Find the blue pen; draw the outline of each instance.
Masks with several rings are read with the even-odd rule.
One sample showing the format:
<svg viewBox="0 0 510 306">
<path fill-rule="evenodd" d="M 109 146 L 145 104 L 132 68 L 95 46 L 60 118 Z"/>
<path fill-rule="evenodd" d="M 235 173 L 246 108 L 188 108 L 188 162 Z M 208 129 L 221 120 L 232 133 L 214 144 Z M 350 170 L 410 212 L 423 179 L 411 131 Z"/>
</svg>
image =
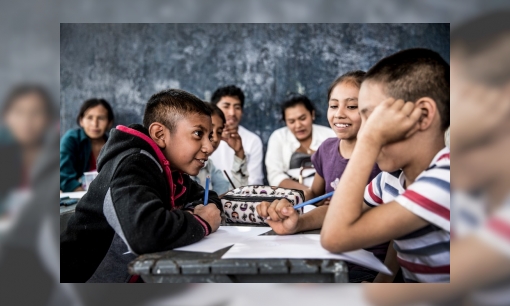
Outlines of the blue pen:
<svg viewBox="0 0 510 306">
<path fill-rule="evenodd" d="M 300 204 L 293 207 L 294 209 L 298 209 L 304 206 L 308 205 L 313 204 L 327 198 L 331 197 L 334 193 L 334 191 L 328 193 L 310 200 L 304 202 Z"/>
<path fill-rule="evenodd" d="M 208 194 L 210 181 L 210 177 L 208 175 L 206 178 L 205 186 L 206 184 L 205 188 L 204 201 L 204 206 L 206 206 L 208 201 Z"/>
</svg>

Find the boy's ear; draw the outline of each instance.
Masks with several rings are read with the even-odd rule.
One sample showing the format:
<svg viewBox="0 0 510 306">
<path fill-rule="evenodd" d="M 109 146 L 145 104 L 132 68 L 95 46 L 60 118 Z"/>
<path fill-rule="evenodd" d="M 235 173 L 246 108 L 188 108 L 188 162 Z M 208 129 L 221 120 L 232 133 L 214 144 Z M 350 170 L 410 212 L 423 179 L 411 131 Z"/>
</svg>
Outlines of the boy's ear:
<svg viewBox="0 0 510 306">
<path fill-rule="evenodd" d="M 166 147 L 165 136 L 167 129 L 164 125 L 158 122 L 153 122 L 149 127 L 149 134 L 150 136 L 156 143 L 162 150 Z"/>
<path fill-rule="evenodd" d="M 415 103 L 415 107 L 420 108 L 422 113 L 420 118 L 418 122 L 419 130 L 425 130 L 429 128 L 432 124 L 434 120 L 439 120 L 439 118 L 435 119 L 438 115 L 437 107 L 436 102 L 432 99 L 428 97 L 424 97 L 419 99 Z"/>
</svg>

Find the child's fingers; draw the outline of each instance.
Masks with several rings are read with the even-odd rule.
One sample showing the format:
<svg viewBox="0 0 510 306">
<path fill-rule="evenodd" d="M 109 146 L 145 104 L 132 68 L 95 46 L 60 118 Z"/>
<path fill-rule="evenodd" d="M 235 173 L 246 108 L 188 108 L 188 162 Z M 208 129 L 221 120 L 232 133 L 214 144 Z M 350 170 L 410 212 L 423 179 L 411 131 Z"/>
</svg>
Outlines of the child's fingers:
<svg viewBox="0 0 510 306">
<path fill-rule="evenodd" d="M 380 104 L 387 107 L 391 107 L 395 101 L 395 99 L 390 97 L 391 98 L 388 98 L 384 100 L 382 100 L 384 101 Z"/>
<path fill-rule="evenodd" d="M 392 103 L 391 108 L 398 111 L 399 110 L 401 110 L 405 103 L 404 100 L 400 99 L 398 99 Z"/>
<path fill-rule="evenodd" d="M 274 221 L 280 221 L 280 217 L 279 216 L 277 212 L 276 214 L 276 207 L 279 201 L 280 200 L 275 200 L 268 206 L 267 210 L 267 214 L 268 214 L 270 219 Z"/>
<path fill-rule="evenodd" d="M 408 121 L 410 126 L 410 130 L 406 133 L 405 137 L 408 138 L 418 131 L 420 127 L 419 122 L 420 119 L 422 115 L 422 110 L 419 108 L 414 108 L 410 115 L 408 116 L 409 120 Z"/>
<path fill-rule="evenodd" d="M 257 205 L 256 208 L 257 212 L 262 218 L 266 218 L 268 217 L 267 208 L 269 207 L 269 203 L 264 201 Z"/>
<path fill-rule="evenodd" d="M 416 104 L 413 102 L 406 102 L 403 106 L 401 110 L 406 116 L 409 116 L 412 112 L 414 109 Z"/>
<path fill-rule="evenodd" d="M 409 121 L 414 124 L 415 123 L 417 123 L 420 119 L 422 115 L 422 109 L 418 107 L 414 107 L 414 104 L 412 110 L 408 116 L 409 117 Z M 410 101 L 409 103 L 411 103 Z"/>
<path fill-rule="evenodd" d="M 291 207 L 291 204 L 286 200 L 283 199 L 279 201 L 278 202 L 276 205 L 276 209 L 275 209 L 281 219 L 285 219 L 284 218 L 289 215 L 284 213 L 283 214 L 282 210 L 287 207 Z"/>
<path fill-rule="evenodd" d="M 279 215 L 278 214 L 275 210 L 275 206 L 274 205 L 270 205 L 267 211 L 269 218 L 273 221 L 279 221 L 281 220 Z"/>
</svg>

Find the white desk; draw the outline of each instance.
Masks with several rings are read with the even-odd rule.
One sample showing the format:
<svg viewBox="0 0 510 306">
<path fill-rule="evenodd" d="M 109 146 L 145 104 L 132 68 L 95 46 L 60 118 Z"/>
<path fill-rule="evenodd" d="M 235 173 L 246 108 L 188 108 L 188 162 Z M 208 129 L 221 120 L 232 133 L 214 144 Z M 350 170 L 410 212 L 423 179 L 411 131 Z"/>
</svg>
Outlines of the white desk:
<svg viewBox="0 0 510 306">
<path fill-rule="evenodd" d="M 60 193 L 60 198 L 66 197 L 80 199 L 85 195 L 87 191 L 80 191 L 76 192 L 72 192 Z"/>
</svg>

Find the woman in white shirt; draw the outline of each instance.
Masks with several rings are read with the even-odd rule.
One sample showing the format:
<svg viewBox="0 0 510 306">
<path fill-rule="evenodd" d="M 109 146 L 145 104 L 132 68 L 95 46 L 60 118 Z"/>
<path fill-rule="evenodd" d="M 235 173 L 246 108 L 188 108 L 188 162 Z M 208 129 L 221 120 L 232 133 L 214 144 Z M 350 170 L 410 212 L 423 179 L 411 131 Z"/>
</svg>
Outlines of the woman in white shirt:
<svg viewBox="0 0 510 306">
<path fill-rule="evenodd" d="M 300 168 L 299 161 L 307 156 L 311 156 L 326 139 L 332 137 L 337 137 L 331 128 L 319 125 L 313 124 L 315 117 L 315 108 L 310 100 L 305 95 L 297 95 L 283 102 L 281 106 L 282 118 L 285 122 L 286 126 L 276 130 L 272 134 L 269 139 L 265 160 L 268 181 L 271 186 L 277 186 L 304 190 L 306 186 L 299 183 L 291 178 L 288 172 L 292 163 L 292 168 Z"/>
</svg>

